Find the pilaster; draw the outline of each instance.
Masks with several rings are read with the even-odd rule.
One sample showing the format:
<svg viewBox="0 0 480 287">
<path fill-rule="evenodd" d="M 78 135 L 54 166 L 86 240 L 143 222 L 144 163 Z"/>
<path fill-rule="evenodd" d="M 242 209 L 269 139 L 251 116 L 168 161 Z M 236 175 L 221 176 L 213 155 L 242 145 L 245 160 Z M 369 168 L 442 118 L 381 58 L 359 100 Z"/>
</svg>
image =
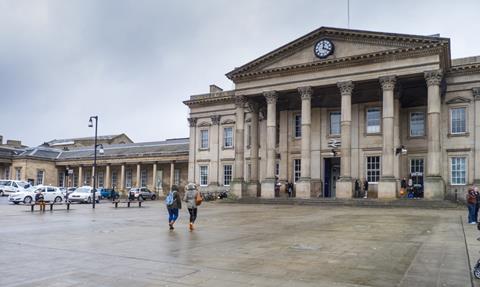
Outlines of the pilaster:
<svg viewBox="0 0 480 287">
<path fill-rule="evenodd" d="M 475 148 L 474 152 L 475 156 L 475 163 L 478 163 L 473 165 L 474 167 L 474 182 L 476 185 L 480 185 L 480 166 L 477 164 L 480 163 L 480 87 L 472 88 L 472 92 L 474 100 L 474 122 L 475 126 L 474 131 L 475 141 Z"/>
</svg>

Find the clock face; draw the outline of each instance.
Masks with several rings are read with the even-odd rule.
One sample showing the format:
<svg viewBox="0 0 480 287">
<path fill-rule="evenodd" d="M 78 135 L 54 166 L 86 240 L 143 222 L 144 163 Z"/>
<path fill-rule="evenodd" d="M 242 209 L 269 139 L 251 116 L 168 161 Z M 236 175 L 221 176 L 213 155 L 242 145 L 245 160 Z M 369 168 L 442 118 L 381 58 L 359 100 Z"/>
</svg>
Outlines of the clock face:
<svg viewBox="0 0 480 287">
<path fill-rule="evenodd" d="M 332 54 L 333 54 L 334 47 L 332 42 L 330 40 L 326 39 L 322 39 L 315 44 L 314 49 L 315 55 L 319 58 L 325 58 Z"/>
</svg>

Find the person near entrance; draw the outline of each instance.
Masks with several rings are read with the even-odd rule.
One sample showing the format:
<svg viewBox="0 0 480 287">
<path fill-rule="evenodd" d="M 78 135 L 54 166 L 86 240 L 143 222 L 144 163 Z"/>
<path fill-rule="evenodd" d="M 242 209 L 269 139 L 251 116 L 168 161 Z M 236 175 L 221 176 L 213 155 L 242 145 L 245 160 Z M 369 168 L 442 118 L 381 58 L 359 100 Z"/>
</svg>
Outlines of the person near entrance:
<svg viewBox="0 0 480 287">
<path fill-rule="evenodd" d="M 407 193 L 408 193 L 407 197 L 410 198 L 414 198 L 414 194 L 413 181 L 411 176 L 410 176 L 408 181 L 407 188 Z"/>
<path fill-rule="evenodd" d="M 475 218 L 475 213 L 477 202 L 477 198 L 475 194 L 474 190 L 471 186 L 468 190 L 466 198 L 468 211 L 468 220 L 469 224 L 476 224 L 477 218 Z"/>
<path fill-rule="evenodd" d="M 400 197 L 404 197 L 404 196 L 406 192 L 407 186 L 407 182 L 405 177 L 403 177 L 401 181 Z"/>
<path fill-rule="evenodd" d="M 473 188 L 476 199 L 475 210 L 474 216 L 475 222 L 478 222 L 478 214 L 480 206 L 480 193 L 478 187 L 474 186 Z"/>
<path fill-rule="evenodd" d="M 285 185 L 287 190 L 287 193 L 289 198 L 293 196 L 293 183 L 292 183 L 287 180 Z"/>
<path fill-rule="evenodd" d="M 354 194 L 354 198 L 360 198 L 360 196 L 361 188 L 359 179 L 356 179 L 355 182 L 354 188 L 355 192 Z"/>
<path fill-rule="evenodd" d="M 368 190 L 369 186 L 367 178 L 366 180 L 365 178 L 363 184 L 364 194 L 364 198 L 367 198 L 368 196 Z"/>
</svg>

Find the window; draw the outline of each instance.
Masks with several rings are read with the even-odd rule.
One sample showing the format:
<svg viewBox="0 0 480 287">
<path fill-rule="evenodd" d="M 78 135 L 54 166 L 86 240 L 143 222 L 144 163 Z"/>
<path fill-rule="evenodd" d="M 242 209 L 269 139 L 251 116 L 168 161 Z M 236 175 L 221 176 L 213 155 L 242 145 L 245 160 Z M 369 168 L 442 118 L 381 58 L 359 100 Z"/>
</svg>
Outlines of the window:
<svg viewBox="0 0 480 287">
<path fill-rule="evenodd" d="M 296 114 L 294 117 L 294 134 L 295 138 L 300 138 L 301 136 L 301 116 L 300 114 Z"/>
<path fill-rule="evenodd" d="M 5 179 L 10 179 L 10 167 L 6 167 L 5 170 Z"/>
<path fill-rule="evenodd" d="M 466 158 L 464 157 L 452 157 L 451 160 L 451 184 L 454 185 L 462 185 L 466 184 Z"/>
<path fill-rule="evenodd" d="M 299 159 L 294 159 L 294 182 L 296 182 L 300 179 L 301 175 L 301 160 Z"/>
<path fill-rule="evenodd" d="M 58 172 L 58 186 L 60 187 L 64 187 L 65 185 L 65 172 Z"/>
<path fill-rule="evenodd" d="M 117 180 L 118 176 L 117 171 L 113 171 L 112 174 L 111 179 L 112 187 L 116 187 L 117 185 Z"/>
<path fill-rule="evenodd" d="M 424 136 L 425 134 L 425 113 L 423 112 L 413 112 L 411 113 L 410 114 L 410 135 L 411 137 L 420 136 Z"/>
<path fill-rule="evenodd" d="M 91 178 L 91 173 L 90 171 L 86 171 L 85 174 L 84 181 L 84 185 L 90 186 Z"/>
<path fill-rule="evenodd" d="M 132 173 L 132 169 L 127 169 L 126 172 L 126 183 L 125 181 L 126 188 L 131 188 L 132 186 L 132 180 L 133 176 Z"/>
<path fill-rule="evenodd" d="M 451 133 L 453 134 L 457 134 L 466 133 L 466 109 L 464 108 L 453 108 L 450 110 L 451 122 Z"/>
<path fill-rule="evenodd" d="M 331 112 L 330 115 L 330 135 L 340 135 L 341 131 L 340 125 L 341 117 L 341 113 L 339 112 Z"/>
<path fill-rule="evenodd" d="M 200 166 L 200 185 L 203 186 L 207 186 L 208 184 L 208 166 Z"/>
<path fill-rule="evenodd" d="M 98 180 L 97 185 L 99 187 L 104 187 L 104 175 L 103 171 L 99 171 L 97 177 L 97 182 Z"/>
<path fill-rule="evenodd" d="M 180 169 L 175 169 L 174 172 L 174 184 L 178 186 L 180 185 Z"/>
<path fill-rule="evenodd" d="M 200 133 L 200 148 L 203 149 L 208 149 L 209 145 L 209 137 L 208 130 L 201 130 Z"/>
<path fill-rule="evenodd" d="M 38 170 L 37 173 L 36 185 L 42 185 L 44 182 L 44 171 L 42 170 Z"/>
<path fill-rule="evenodd" d="M 276 177 L 279 177 L 280 167 L 280 166 L 279 162 L 276 162 L 275 165 L 275 173 Z"/>
<path fill-rule="evenodd" d="M 231 182 L 232 178 L 232 165 L 224 165 L 224 171 L 223 169 L 224 179 L 224 186 L 229 186 Z"/>
<path fill-rule="evenodd" d="M 15 179 L 17 180 L 21 180 L 21 167 L 17 167 L 15 170 Z"/>
<path fill-rule="evenodd" d="M 140 175 L 140 187 L 146 187 L 147 185 L 148 173 L 146 169 L 142 169 Z"/>
<path fill-rule="evenodd" d="M 231 127 L 227 127 L 225 128 L 224 129 L 224 148 L 232 148 L 233 146 L 233 128 Z"/>
<path fill-rule="evenodd" d="M 78 174 L 74 172 L 73 177 L 73 179 L 72 186 L 77 187 L 75 186 L 79 186 L 78 181 Z"/>
<path fill-rule="evenodd" d="M 380 133 L 381 121 L 381 115 L 380 108 L 376 107 L 377 108 L 368 108 L 367 111 L 366 115 L 367 133 Z"/>
<path fill-rule="evenodd" d="M 370 183 L 378 183 L 380 178 L 380 156 L 368 156 L 366 160 L 367 160 L 366 165 L 367 163 L 366 173 L 367 171 L 367 181 Z"/>
</svg>

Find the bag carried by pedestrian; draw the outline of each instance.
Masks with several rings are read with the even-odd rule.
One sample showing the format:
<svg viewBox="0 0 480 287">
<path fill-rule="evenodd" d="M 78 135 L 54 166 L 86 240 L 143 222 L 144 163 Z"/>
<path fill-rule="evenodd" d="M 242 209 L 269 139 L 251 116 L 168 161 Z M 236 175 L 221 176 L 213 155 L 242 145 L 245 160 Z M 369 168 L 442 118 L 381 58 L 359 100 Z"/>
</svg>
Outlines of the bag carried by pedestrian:
<svg viewBox="0 0 480 287">
<path fill-rule="evenodd" d="M 174 200 L 174 193 L 171 191 L 170 191 L 165 200 L 165 204 L 168 206 L 172 205 Z"/>
<path fill-rule="evenodd" d="M 200 193 L 201 192 L 197 192 L 195 200 L 195 202 L 197 206 L 201 205 L 201 204 L 203 201 L 203 199 Z"/>
</svg>

